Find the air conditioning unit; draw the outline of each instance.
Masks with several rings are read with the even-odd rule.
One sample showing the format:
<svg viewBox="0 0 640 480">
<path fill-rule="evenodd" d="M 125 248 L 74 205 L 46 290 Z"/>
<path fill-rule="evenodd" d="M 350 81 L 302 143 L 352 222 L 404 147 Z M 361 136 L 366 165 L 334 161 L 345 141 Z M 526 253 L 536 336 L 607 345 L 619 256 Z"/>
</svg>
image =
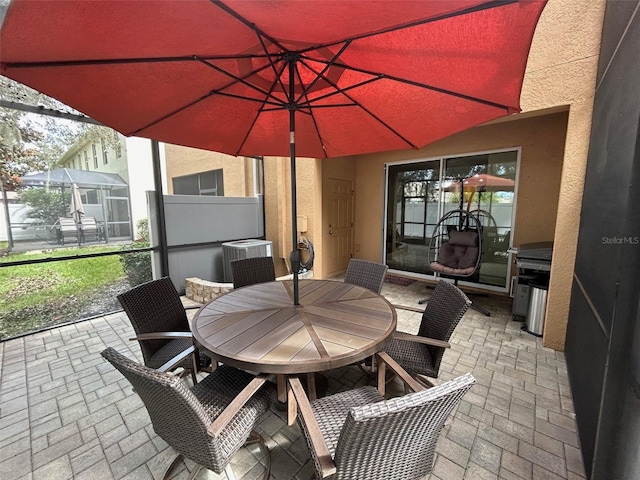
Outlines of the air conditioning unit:
<svg viewBox="0 0 640 480">
<path fill-rule="evenodd" d="M 231 261 L 255 257 L 272 257 L 272 241 L 253 239 L 247 239 L 223 243 L 223 264 L 224 282 L 228 283 L 232 283 Z"/>
</svg>

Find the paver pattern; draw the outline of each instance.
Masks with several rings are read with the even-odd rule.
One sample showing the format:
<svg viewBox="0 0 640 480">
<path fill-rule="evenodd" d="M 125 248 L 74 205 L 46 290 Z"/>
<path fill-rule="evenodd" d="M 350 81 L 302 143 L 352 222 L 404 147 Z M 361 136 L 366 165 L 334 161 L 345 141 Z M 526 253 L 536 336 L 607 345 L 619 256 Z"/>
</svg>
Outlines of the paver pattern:
<svg viewBox="0 0 640 480">
<path fill-rule="evenodd" d="M 146 410 L 126 379 L 100 356 L 101 350 L 109 346 L 132 358 L 142 359 L 137 343 L 129 341 L 134 333 L 125 314 L 118 313 L 0 343 L 0 476 L 3 480 L 26 479 L 159 479 L 175 455 L 172 449 L 154 433 Z M 525 480 L 584 479 L 584 474 L 572 400 L 563 353 L 542 347 L 542 340 L 520 330 L 521 324 L 510 319 L 510 299 L 491 295 L 476 299 L 492 311 L 491 318 L 470 310 L 461 321 L 451 339 L 452 348 L 445 353 L 438 383 L 471 371 L 478 382 L 461 402 L 450 424 L 445 427 L 438 443 L 434 469 L 428 480 L 479 480 L 490 479 Z M 306 445 L 297 426 L 287 427 L 284 412 L 273 409 L 262 418 L 259 429 L 271 450 L 272 464 L 271 478 L 275 480 L 309 479 L 313 471 Z M 264 461 L 257 448 L 249 447 L 241 450 L 231 461 L 238 479 L 251 480 L 262 477 Z M 418 299 L 425 296 L 425 284 L 417 282 L 407 286 L 385 283 L 382 293 L 393 303 L 415 306 Z M 356 367 L 345 367 L 327 372 L 330 393 L 366 383 L 368 379 Z M 416 333 L 421 314 L 399 311 L 398 330 Z M 188 461 L 172 478 L 185 480 L 195 465 Z M 201 472 L 198 478 L 226 478 L 211 472 Z"/>
</svg>

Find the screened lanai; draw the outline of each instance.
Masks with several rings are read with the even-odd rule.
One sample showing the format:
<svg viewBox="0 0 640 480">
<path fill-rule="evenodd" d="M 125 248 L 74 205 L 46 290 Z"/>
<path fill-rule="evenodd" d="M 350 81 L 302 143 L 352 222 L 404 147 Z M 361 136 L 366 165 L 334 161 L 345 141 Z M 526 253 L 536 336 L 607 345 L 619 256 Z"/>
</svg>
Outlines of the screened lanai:
<svg viewBox="0 0 640 480">
<path fill-rule="evenodd" d="M 132 239 L 134 230 L 132 224 L 130 209 L 130 198 L 128 185 L 119 175 L 111 173 L 63 168 L 25 175 L 20 180 L 25 189 L 45 188 L 51 191 L 59 192 L 64 199 L 70 197 L 74 184 L 78 187 L 85 218 L 95 219 L 99 232 L 96 240 L 106 242 Z M 12 235 L 14 242 L 14 249 L 31 248 L 32 244 L 45 242 L 50 245 L 61 244 L 55 221 L 35 219 L 32 213 L 34 207 L 20 202 L 20 196 L 17 202 L 9 205 Z M 58 214 L 62 217 L 70 217 L 69 203 L 65 202 Z"/>
</svg>

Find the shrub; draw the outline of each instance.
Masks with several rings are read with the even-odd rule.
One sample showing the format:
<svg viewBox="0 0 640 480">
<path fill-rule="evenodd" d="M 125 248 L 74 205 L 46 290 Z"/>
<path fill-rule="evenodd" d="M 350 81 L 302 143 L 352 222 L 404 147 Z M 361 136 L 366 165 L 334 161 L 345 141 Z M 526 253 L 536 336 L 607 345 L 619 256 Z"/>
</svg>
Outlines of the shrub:
<svg viewBox="0 0 640 480">
<path fill-rule="evenodd" d="M 136 252 L 121 255 L 120 258 L 125 273 L 131 286 L 134 286 L 152 280 L 151 252 Z M 139 248 L 149 247 L 149 228 L 147 219 L 142 219 L 137 222 L 137 231 L 136 229 L 137 239 L 133 244 L 125 247 L 122 249 Z"/>
</svg>

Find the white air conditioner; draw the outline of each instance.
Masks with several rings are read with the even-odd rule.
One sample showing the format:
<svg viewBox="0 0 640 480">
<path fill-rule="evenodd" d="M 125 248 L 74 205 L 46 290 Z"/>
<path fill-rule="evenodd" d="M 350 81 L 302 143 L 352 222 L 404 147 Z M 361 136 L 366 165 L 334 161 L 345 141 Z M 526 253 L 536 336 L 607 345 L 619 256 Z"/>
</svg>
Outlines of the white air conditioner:
<svg viewBox="0 0 640 480">
<path fill-rule="evenodd" d="M 247 239 L 223 243 L 223 264 L 224 282 L 228 283 L 232 283 L 231 261 L 248 258 L 257 257 L 272 257 L 272 241 L 253 239 Z"/>
</svg>

